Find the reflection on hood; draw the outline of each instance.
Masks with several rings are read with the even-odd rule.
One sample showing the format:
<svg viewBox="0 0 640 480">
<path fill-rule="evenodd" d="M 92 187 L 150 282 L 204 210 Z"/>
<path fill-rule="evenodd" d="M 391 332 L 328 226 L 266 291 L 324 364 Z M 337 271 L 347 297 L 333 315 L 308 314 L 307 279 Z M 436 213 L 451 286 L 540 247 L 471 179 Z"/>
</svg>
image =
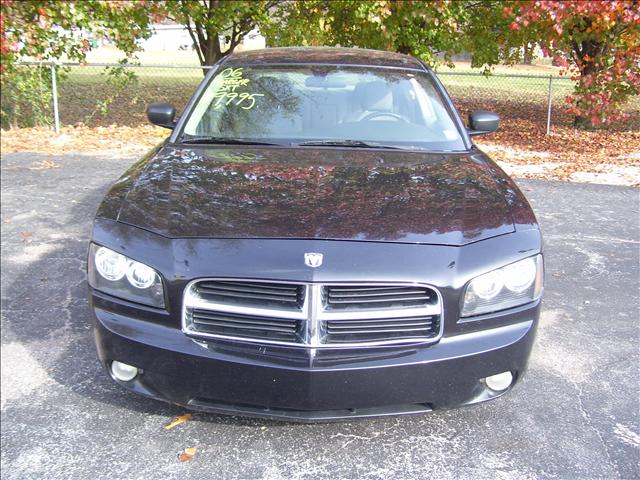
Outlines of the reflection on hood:
<svg viewBox="0 0 640 480">
<path fill-rule="evenodd" d="M 171 237 L 254 238 L 296 238 L 393 241 L 458 245 L 514 231 L 513 221 L 505 196 L 508 190 L 480 155 L 432 154 L 413 152 L 338 149 L 226 148 L 188 148 L 176 149 L 165 147 L 132 167 L 113 188 L 98 214 Z"/>
</svg>

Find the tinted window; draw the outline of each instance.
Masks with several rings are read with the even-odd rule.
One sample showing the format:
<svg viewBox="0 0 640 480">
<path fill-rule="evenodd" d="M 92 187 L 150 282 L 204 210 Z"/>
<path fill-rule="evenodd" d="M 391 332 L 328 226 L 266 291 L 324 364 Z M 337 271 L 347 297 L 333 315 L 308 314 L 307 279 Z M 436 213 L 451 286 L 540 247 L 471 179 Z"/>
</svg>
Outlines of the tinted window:
<svg viewBox="0 0 640 480">
<path fill-rule="evenodd" d="M 186 136 L 207 136 L 278 141 L 295 143 L 317 140 L 354 140 L 382 143 L 411 148 L 423 148 L 431 150 L 464 150 L 461 137 L 428 74 L 411 70 L 374 68 L 321 66 L 268 67 L 229 68 L 220 70 L 210 83 L 191 113 L 184 130 Z"/>
</svg>

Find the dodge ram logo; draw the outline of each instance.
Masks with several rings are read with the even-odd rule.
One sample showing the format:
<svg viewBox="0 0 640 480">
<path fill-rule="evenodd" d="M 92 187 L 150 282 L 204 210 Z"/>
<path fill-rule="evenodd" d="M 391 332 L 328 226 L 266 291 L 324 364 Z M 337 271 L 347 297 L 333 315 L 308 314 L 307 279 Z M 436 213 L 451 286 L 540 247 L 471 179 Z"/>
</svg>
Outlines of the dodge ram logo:
<svg viewBox="0 0 640 480">
<path fill-rule="evenodd" d="M 323 254 L 321 253 L 316 253 L 310 252 L 304 254 L 305 264 L 310 267 L 315 268 L 321 266 L 323 261 Z"/>
</svg>

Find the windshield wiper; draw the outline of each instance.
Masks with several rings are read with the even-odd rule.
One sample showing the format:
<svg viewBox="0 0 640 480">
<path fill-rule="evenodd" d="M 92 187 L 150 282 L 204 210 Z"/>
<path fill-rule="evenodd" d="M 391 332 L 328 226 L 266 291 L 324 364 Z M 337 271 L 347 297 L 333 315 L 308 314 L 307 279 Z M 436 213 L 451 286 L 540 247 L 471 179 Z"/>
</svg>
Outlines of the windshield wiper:
<svg viewBox="0 0 640 480">
<path fill-rule="evenodd" d="M 241 145 L 259 145 L 282 146 L 281 144 L 269 142 L 265 142 L 253 140 L 237 139 L 233 138 L 217 137 L 203 136 L 201 137 L 182 138 L 182 143 L 189 144 L 218 144 Z"/>
<path fill-rule="evenodd" d="M 307 141 L 295 144 L 297 146 L 342 146 L 358 148 L 373 148 L 396 149 L 402 149 L 404 148 L 388 145 L 382 144 L 374 142 L 368 142 L 357 140 L 318 140 L 316 141 Z"/>
</svg>

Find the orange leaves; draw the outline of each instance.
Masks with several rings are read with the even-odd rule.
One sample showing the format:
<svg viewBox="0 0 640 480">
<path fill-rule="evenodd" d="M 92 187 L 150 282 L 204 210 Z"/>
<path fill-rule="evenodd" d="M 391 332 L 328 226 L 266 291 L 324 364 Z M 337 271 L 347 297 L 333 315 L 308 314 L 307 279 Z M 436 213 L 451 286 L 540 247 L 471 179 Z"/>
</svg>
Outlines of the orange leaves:
<svg viewBox="0 0 640 480">
<path fill-rule="evenodd" d="M 42 170 L 46 169 L 59 168 L 60 166 L 53 161 L 51 160 L 44 160 L 35 164 L 31 167 L 28 168 L 31 170 Z"/>
<path fill-rule="evenodd" d="M 169 430 L 175 427 L 192 419 L 192 414 L 188 413 L 185 414 L 181 415 L 180 415 L 175 418 L 172 422 L 164 427 L 165 430 Z"/>
<path fill-rule="evenodd" d="M 18 152 L 35 152 L 53 154 L 72 152 L 90 152 L 112 150 L 117 150 L 121 153 L 139 154 L 161 142 L 168 134 L 168 130 L 146 125 L 135 127 L 116 126 L 90 128 L 82 125 L 74 127 L 62 127 L 60 136 L 54 135 L 50 129 L 45 127 L 4 130 L 0 136 L 0 147 L 3 153 Z M 40 165 L 36 165 L 33 169 L 56 168 L 53 164 L 41 162 Z"/>
<path fill-rule="evenodd" d="M 503 14 L 511 29 L 543 47 L 544 56 L 565 57 L 565 65 L 554 60 L 554 64 L 565 67 L 565 74 L 573 70 L 578 84 L 574 94 L 573 113 L 584 118 L 584 123 L 594 126 L 624 119 L 620 112 L 622 107 L 629 98 L 640 93 L 640 19 L 640 6 L 635 1 L 587 1 L 583 0 L 549 1 L 538 1 L 519 0 L 510 3 L 510 9 L 503 9 Z"/>
<path fill-rule="evenodd" d="M 164 426 L 164 430 L 169 430 L 190 420 L 194 417 L 191 413 L 184 413 L 186 414 L 179 415 L 174 418 L 172 422 Z M 184 449 L 178 453 L 178 461 L 183 462 L 191 461 L 197 453 L 197 447 L 189 447 Z"/>
<path fill-rule="evenodd" d="M 185 462 L 189 461 L 193 459 L 197 452 L 197 448 L 193 447 L 189 447 L 191 448 L 186 448 L 181 452 L 178 454 L 178 458 L 180 462 Z"/>
<path fill-rule="evenodd" d="M 22 241 L 25 245 L 28 245 L 32 243 L 32 240 L 33 232 L 28 231 L 24 231 L 20 233 L 20 234 Z"/>
</svg>

